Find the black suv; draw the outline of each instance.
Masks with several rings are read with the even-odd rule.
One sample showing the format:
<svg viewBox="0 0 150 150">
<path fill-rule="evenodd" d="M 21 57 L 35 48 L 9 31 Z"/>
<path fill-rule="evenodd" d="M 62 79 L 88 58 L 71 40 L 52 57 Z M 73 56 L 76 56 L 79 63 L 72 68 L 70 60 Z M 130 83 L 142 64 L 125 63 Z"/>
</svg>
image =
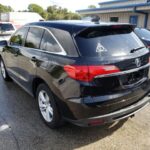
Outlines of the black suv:
<svg viewBox="0 0 150 150">
<path fill-rule="evenodd" d="M 1 70 L 3 78 L 7 81 L 11 78 L 15 81 L 29 93 L 36 98 L 41 116 L 46 124 L 53 128 L 57 127 L 63 124 L 64 120 L 80 126 L 92 126 L 104 124 L 129 117 L 133 115 L 139 110 L 148 104 L 150 101 L 148 94 L 150 90 L 149 69 L 150 64 L 149 57 L 149 51 L 135 34 L 133 31 L 134 27 L 129 24 L 117 24 L 97 23 L 77 21 L 49 21 L 47 22 L 39 22 L 28 24 L 16 31 L 12 36 L 9 42 L 1 41 L 0 53 L 1 61 Z"/>
</svg>

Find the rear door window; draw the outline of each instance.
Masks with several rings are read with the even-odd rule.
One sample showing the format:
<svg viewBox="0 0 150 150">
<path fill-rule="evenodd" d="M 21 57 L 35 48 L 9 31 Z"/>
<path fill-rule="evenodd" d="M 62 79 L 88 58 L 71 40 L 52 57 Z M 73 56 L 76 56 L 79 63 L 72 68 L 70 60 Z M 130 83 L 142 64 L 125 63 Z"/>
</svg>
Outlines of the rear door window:
<svg viewBox="0 0 150 150">
<path fill-rule="evenodd" d="M 54 28 L 49 28 L 49 29 L 53 34 L 56 38 L 63 48 L 67 53 L 68 57 L 69 56 L 77 57 L 78 55 L 78 53 L 76 49 L 75 45 L 73 41 L 73 39 L 71 35 L 68 31 L 63 30 Z"/>
<path fill-rule="evenodd" d="M 44 35 L 42 39 L 41 45 L 40 49 L 53 53 L 61 53 L 62 51 L 62 49 L 58 44 L 54 38 L 51 33 L 50 33 L 46 30 L 45 29 Z"/>
<path fill-rule="evenodd" d="M 25 46 L 26 47 L 32 48 L 39 49 L 41 40 L 44 32 L 44 29 L 35 27 L 30 27 L 28 34 L 26 39 Z"/>
<path fill-rule="evenodd" d="M 88 56 L 92 57 L 99 56 L 107 57 L 114 56 L 123 56 L 127 55 L 132 51 L 130 50 L 136 49 L 140 47 L 144 47 L 144 45 L 141 41 L 135 34 L 131 28 L 118 26 L 113 26 L 115 27 L 97 27 L 89 28 L 85 30 L 78 34 L 75 38 L 77 45 L 80 51 L 83 56 Z"/>
</svg>

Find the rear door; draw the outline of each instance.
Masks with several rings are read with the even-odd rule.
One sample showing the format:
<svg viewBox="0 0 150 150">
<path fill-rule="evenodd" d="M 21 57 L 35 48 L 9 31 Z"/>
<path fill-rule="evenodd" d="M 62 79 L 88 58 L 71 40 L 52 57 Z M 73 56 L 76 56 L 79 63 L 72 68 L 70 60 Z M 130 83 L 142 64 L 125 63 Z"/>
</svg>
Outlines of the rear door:
<svg viewBox="0 0 150 150">
<path fill-rule="evenodd" d="M 28 29 L 29 28 L 25 27 L 23 28 L 22 28 L 15 33 L 11 38 L 7 47 L 4 48 L 5 55 L 5 59 L 4 61 L 6 65 L 7 69 L 9 73 L 14 79 L 18 80 L 20 77 L 18 65 L 18 58 L 20 51 L 22 48 L 24 44 L 25 39 Z"/>
<path fill-rule="evenodd" d="M 21 48 L 19 55 L 18 61 L 18 65 L 20 77 L 20 81 L 19 81 L 24 88 L 29 92 L 33 91 L 32 90 L 32 85 L 31 87 L 32 81 L 36 73 L 36 70 L 38 66 L 38 63 L 40 63 L 41 57 L 41 51 L 39 49 L 41 41 L 44 31 L 42 28 L 34 27 L 30 27 L 27 35 L 24 47 Z"/>
</svg>

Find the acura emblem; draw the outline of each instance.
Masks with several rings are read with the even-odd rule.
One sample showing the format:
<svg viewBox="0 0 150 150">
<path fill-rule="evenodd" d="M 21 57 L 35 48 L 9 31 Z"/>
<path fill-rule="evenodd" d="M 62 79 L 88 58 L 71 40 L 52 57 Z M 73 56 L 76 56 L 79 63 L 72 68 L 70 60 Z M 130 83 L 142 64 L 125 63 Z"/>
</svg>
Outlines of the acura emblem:
<svg viewBox="0 0 150 150">
<path fill-rule="evenodd" d="M 139 67 L 141 66 L 141 60 L 138 58 L 136 58 L 135 61 L 136 66 Z"/>
</svg>

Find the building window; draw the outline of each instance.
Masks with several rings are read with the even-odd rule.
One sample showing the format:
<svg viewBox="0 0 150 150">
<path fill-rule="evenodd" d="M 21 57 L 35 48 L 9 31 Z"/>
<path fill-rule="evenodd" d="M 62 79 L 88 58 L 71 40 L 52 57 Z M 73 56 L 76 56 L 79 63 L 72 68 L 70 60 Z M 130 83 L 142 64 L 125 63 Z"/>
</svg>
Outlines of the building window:
<svg viewBox="0 0 150 150">
<path fill-rule="evenodd" d="M 119 20 L 119 18 L 117 17 L 110 17 L 110 22 L 118 22 Z"/>
<path fill-rule="evenodd" d="M 136 25 L 138 24 L 138 16 L 130 16 L 129 21 L 129 23 Z"/>
</svg>

